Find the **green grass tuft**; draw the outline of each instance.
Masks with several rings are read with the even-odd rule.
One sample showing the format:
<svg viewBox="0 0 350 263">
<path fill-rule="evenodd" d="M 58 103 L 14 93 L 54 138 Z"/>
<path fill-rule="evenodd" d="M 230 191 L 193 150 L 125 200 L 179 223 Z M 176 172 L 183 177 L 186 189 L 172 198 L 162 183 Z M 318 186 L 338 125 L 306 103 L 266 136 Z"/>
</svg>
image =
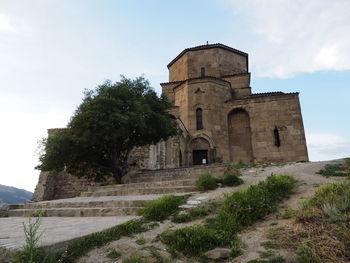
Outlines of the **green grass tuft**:
<svg viewBox="0 0 350 263">
<path fill-rule="evenodd" d="M 281 263 L 285 262 L 285 260 L 282 256 L 278 255 L 280 256 L 276 256 L 268 259 L 256 259 L 248 261 L 247 263 Z"/>
<path fill-rule="evenodd" d="M 200 218 L 204 217 L 208 215 L 212 212 L 212 209 L 210 205 L 204 205 L 190 209 L 183 213 L 178 213 L 173 216 L 171 220 L 176 223 L 181 223 L 193 221 Z"/>
<path fill-rule="evenodd" d="M 150 202 L 144 207 L 140 209 L 140 214 L 145 218 L 149 220 L 157 221 L 161 221 L 166 219 L 171 215 L 178 211 L 180 205 L 184 204 L 189 196 L 187 196 L 163 195 L 165 196 L 163 196 Z"/>
<path fill-rule="evenodd" d="M 163 232 L 160 236 L 161 241 L 173 249 L 180 251 L 185 254 L 190 255 L 198 255 L 217 246 L 229 246 L 233 249 L 238 251 L 237 233 L 242 230 L 245 226 L 250 225 L 277 209 L 278 203 L 291 194 L 296 184 L 296 180 L 293 177 L 285 175 L 272 175 L 264 181 L 250 187 L 246 189 L 235 192 L 226 198 L 218 216 L 206 219 L 206 225 L 203 225 L 182 228 L 172 231 Z"/>
<path fill-rule="evenodd" d="M 332 176 L 333 177 L 337 177 L 350 176 L 350 158 L 346 158 L 344 162 L 343 163 L 333 164 L 327 164 L 324 168 L 317 172 L 317 173 L 325 176 L 328 177 Z"/>
<path fill-rule="evenodd" d="M 202 191 L 213 190 L 217 188 L 217 179 L 210 174 L 211 173 L 205 173 L 199 177 L 196 182 L 196 186 L 197 190 Z"/>
<path fill-rule="evenodd" d="M 143 245 L 146 244 L 146 240 L 144 238 L 140 238 L 136 240 L 135 243 L 139 245 Z"/>
<path fill-rule="evenodd" d="M 89 251 L 94 248 L 100 247 L 112 241 L 120 239 L 123 236 L 128 236 L 147 231 L 151 228 L 142 220 L 131 220 L 124 223 L 105 230 L 100 232 L 95 233 L 76 239 L 69 244 L 65 252 L 59 257 L 58 262 L 63 263 L 72 263 L 77 259 L 84 255 Z"/>
<path fill-rule="evenodd" d="M 114 249 L 108 253 L 107 256 L 108 258 L 113 259 L 117 259 L 121 257 L 121 254 L 117 251 Z"/>
<path fill-rule="evenodd" d="M 292 177 L 287 175 L 271 175 L 264 181 L 256 185 L 253 185 L 246 189 L 235 192 L 225 199 L 221 213 L 221 217 L 229 217 L 234 219 L 238 225 L 246 226 L 251 224 L 264 217 L 270 213 L 276 211 L 278 203 L 283 199 L 289 196 L 292 192 L 296 184 L 296 180 Z"/>
<path fill-rule="evenodd" d="M 240 185 L 244 183 L 245 182 L 234 173 L 226 173 L 223 175 L 223 179 L 222 182 L 224 186 L 236 186 Z"/>
<path fill-rule="evenodd" d="M 191 226 L 182 228 L 175 230 L 168 230 L 164 232 L 160 235 L 160 240 L 171 248 L 181 252 L 186 255 L 191 256 L 199 256 L 204 252 L 216 247 L 220 245 L 221 243 L 215 231 L 207 228 L 201 225 Z"/>
</svg>

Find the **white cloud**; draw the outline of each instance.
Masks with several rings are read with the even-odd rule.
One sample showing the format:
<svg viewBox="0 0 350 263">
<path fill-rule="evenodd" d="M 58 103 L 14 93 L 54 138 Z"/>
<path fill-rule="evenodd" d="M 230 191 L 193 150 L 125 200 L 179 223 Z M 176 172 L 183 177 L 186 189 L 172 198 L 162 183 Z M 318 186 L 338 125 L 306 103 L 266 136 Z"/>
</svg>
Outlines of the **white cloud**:
<svg viewBox="0 0 350 263">
<path fill-rule="evenodd" d="M 0 14 L 0 30 L 3 30 L 10 31 L 14 30 L 14 26 L 10 23 L 10 19 L 8 15 L 4 14 Z"/>
<path fill-rule="evenodd" d="M 311 132 L 306 134 L 310 161 L 317 161 L 337 159 L 341 158 L 350 157 L 350 140 L 340 136 L 332 134 L 326 133 L 315 133 Z"/>
<path fill-rule="evenodd" d="M 18 187 L 33 191 L 38 180 L 39 171 L 35 170 L 34 167 L 38 162 L 38 158 L 35 154 L 39 140 L 47 135 L 47 128 L 54 127 L 65 127 L 71 112 L 69 112 L 53 106 L 46 111 L 38 114 L 34 112 L 26 111 L 25 107 L 27 102 L 14 99 L 1 94 L 0 99 L 0 120 L 1 124 L 0 135 L 0 143 L 1 147 L 0 156 L 1 163 L 0 180 L 0 184 Z M 17 106 L 20 102 L 25 106 L 21 109 Z"/>
<path fill-rule="evenodd" d="M 323 70 L 350 70 L 350 17 L 349 13 L 350 7 L 350 0 L 310 0 L 306 1 L 302 0 L 221 0 L 228 5 L 244 25 L 241 39 L 237 38 L 233 41 L 243 47 L 249 47 L 250 59 L 253 70 L 260 77 L 275 77 L 284 78 L 291 77 L 300 72 L 313 72 Z"/>
</svg>

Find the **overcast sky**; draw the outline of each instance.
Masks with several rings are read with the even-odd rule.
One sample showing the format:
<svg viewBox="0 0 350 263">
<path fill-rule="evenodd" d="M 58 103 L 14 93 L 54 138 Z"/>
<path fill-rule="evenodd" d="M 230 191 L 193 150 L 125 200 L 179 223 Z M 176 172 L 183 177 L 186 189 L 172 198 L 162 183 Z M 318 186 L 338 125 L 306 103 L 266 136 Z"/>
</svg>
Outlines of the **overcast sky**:
<svg viewBox="0 0 350 263">
<path fill-rule="evenodd" d="M 221 43 L 249 53 L 253 92 L 281 91 L 286 92 L 299 92 L 310 157 L 313 161 L 339 158 L 350 156 L 350 88 L 350 0 L 178 0 L 174 1 L 154 0 L 30 0 L 0 0 L 0 116 L 1 120 L 0 139 L 0 183 L 33 191 L 40 173 L 32 168 L 37 164 L 36 148 L 38 140 L 46 135 L 46 129 L 65 126 L 77 105 L 81 102 L 83 90 L 93 88 L 107 79 L 118 80 L 120 75 L 135 77 L 143 74 L 160 93 L 159 83 L 168 81 L 167 64 L 185 48 L 210 43 Z"/>
</svg>

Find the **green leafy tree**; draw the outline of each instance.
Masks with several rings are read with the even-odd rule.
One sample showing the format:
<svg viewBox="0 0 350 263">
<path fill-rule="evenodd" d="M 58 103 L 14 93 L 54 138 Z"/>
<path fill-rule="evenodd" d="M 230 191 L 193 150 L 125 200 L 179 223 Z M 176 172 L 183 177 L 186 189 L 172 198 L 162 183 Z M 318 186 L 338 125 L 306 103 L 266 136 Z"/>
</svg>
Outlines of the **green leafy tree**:
<svg viewBox="0 0 350 263">
<path fill-rule="evenodd" d="M 176 121 L 170 115 L 168 111 L 172 106 L 164 96 L 158 97 L 154 90 L 150 87 L 149 82 L 142 77 L 132 80 L 122 76 L 120 81 L 115 83 L 108 81 L 94 89 L 85 91 L 83 101 L 78 107 L 67 126 L 67 129 L 61 129 L 49 135 L 47 139 L 43 140 L 43 151 L 39 157 L 40 164 L 36 168 L 42 171 L 64 171 L 79 177 L 83 176 L 101 180 L 108 176 L 113 176 L 119 183 L 127 171 L 127 158 L 129 153 L 134 147 L 157 143 L 161 139 L 165 140 L 178 133 Z"/>
</svg>

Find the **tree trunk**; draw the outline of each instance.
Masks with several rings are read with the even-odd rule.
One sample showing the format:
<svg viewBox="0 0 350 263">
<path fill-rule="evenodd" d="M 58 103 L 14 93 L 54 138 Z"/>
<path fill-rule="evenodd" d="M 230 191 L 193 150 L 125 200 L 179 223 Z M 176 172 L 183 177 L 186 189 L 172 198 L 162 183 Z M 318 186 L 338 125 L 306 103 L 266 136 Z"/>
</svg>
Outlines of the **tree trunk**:
<svg viewBox="0 0 350 263">
<path fill-rule="evenodd" d="M 113 176 L 119 185 L 120 184 L 122 183 L 122 178 L 127 172 L 127 161 L 128 151 L 127 153 L 121 154 L 120 153 L 119 158 L 114 159 Z"/>
</svg>

